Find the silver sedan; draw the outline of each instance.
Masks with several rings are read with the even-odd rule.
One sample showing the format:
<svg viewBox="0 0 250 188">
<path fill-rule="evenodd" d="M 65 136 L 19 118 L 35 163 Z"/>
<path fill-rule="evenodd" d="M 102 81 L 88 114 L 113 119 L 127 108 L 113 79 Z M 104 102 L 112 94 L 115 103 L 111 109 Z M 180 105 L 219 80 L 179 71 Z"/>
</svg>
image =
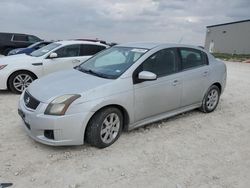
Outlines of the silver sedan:
<svg viewBox="0 0 250 188">
<path fill-rule="evenodd" d="M 22 94 L 20 98 L 18 111 L 23 120 L 23 124 L 28 134 L 34 139 L 39 142 L 50 145 L 80 145 L 86 142 L 95 147 L 102 148 L 109 146 L 115 142 L 119 137 L 122 131 L 129 130 L 194 109 L 199 108 L 202 112 L 209 113 L 215 110 L 218 104 L 221 95 L 225 87 L 227 74 L 226 67 L 224 63 L 216 59 L 210 54 L 198 47 L 186 45 L 174 44 L 144 43 L 129 43 L 115 46 L 100 53 L 83 63 L 74 70 L 58 72 L 37 80 L 30 85 Z"/>
</svg>

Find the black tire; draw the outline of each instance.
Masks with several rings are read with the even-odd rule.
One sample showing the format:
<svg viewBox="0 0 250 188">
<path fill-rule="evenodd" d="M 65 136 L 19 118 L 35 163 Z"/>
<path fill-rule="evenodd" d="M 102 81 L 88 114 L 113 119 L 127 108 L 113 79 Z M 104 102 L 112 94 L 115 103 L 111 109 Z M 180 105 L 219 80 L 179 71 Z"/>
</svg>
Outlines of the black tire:
<svg viewBox="0 0 250 188">
<path fill-rule="evenodd" d="M 95 113 L 89 122 L 86 129 L 85 134 L 85 141 L 89 144 L 98 148 L 104 148 L 109 146 L 113 144 L 119 137 L 121 133 L 123 125 L 123 117 L 122 113 L 119 109 L 112 107 L 107 107 L 109 108 L 105 108 Z M 115 137 L 116 138 L 112 138 L 113 140 L 108 143 L 106 143 L 104 142 L 100 131 L 105 129 L 104 126 L 105 126 L 104 121 L 105 120 L 111 116 L 112 114 L 116 114 L 117 116 L 114 117 L 118 118 L 117 117 L 119 118 L 120 125 L 117 133 Z M 112 127 L 108 129 L 113 131 Z M 105 137 L 105 133 L 104 134 L 104 138 Z M 106 134 L 110 134 L 108 133 L 106 133 Z M 107 125 L 106 128 L 108 127 Z M 113 134 L 112 137 L 114 136 Z"/>
<path fill-rule="evenodd" d="M 7 56 L 10 51 L 14 49 L 12 48 L 8 48 L 4 50 L 3 55 Z"/>
<path fill-rule="evenodd" d="M 24 89 L 33 81 L 37 78 L 36 77 L 33 73 L 26 71 L 16 71 L 18 72 L 13 72 L 15 73 L 11 74 L 8 80 L 8 87 L 10 90 L 11 91 L 16 94 L 21 94 L 23 90 L 22 91 L 20 87 L 20 91 L 16 86 L 15 88 L 15 84 L 14 83 L 17 77 L 20 76 L 24 77 L 26 75 L 30 77 L 29 84 L 28 83 L 26 84 L 25 85 Z"/>
<path fill-rule="evenodd" d="M 200 111 L 205 112 L 203 113 L 208 113 L 213 112 L 216 108 L 219 102 L 220 98 L 220 90 L 216 85 L 212 85 L 208 90 L 205 95 L 202 102 L 202 106 L 200 107 Z M 208 105 L 210 98 L 209 100 L 209 95 L 210 97 L 212 93 L 210 92 L 217 92 L 218 97 L 216 101 L 215 100 L 215 99 L 213 100 L 215 101 L 214 103 L 211 107 L 211 105 Z"/>
</svg>

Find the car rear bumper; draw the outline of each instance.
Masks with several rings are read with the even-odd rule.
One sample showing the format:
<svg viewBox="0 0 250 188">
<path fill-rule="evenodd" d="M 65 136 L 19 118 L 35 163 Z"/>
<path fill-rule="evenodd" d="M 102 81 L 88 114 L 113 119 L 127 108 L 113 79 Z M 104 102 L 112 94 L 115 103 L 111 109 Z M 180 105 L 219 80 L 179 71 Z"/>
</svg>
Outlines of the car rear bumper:
<svg viewBox="0 0 250 188">
<path fill-rule="evenodd" d="M 7 84 L 8 74 L 3 71 L 5 70 L 0 70 L 0 90 L 6 90 L 7 88 Z"/>
<path fill-rule="evenodd" d="M 80 113 L 68 115 L 60 116 L 45 115 L 44 113 L 37 113 L 40 111 L 44 111 L 47 105 L 40 103 L 36 110 L 37 112 L 32 111 L 26 107 L 21 97 L 19 103 L 18 112 L 22 119 L 22 124 L 24 128 L 30 137 L 39 142 L 45 144 L 54 146 L 75 145 L 82 145 L 84 142 L 84 134 L 85 128 L 87 124 L 87 120 L 91 114 L 87 113 Z"/>
</svg>

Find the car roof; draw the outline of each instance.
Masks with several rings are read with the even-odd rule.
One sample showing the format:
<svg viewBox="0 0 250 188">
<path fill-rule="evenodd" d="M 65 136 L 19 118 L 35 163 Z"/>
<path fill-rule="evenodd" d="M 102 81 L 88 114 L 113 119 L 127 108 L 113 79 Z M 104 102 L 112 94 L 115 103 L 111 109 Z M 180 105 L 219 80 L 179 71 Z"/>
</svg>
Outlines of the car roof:
<svg viewBox="0 0 250 188">
<path fill-rule="evenodd" d="M 71 40 L 63 40 L 61 41 L 57 41 L 54 43 L 58 43 L 63 45 L 78 44 L 90 44 L 95 45 L 108 46 L 99 42 L 95 42 L 85 41 Z"/>
<path fill-rule="evenodd" d="M 154 48 L 162 44 L 163 43 L 148 42 L 129 42 L 131 43 L 120 44 L 115 46 L 126 47 L 141 48 L 150 49 Z"/>
<path fill-rule="evenodd" d="M 200 47 L 192 45 L 178 44 L 172 43 L 168 43 L 146 42 L 132 42 L 130 43 L 120 44 L 116 46 L 124 47 L 141 48 L 148 49 L 152 49 L 154 48 L 163 46 L 168 48 L 175 47 L 177 47 L 192 48 L 204 51 Z"/>
<path fill-rule="evenodd" d="M 14 33 L 4 32 L 0 32 L 0 35 L 3 34 L 18 35 L 27 35 L 34 36 L 34 35 L 23 33 Z"/>
</svg>

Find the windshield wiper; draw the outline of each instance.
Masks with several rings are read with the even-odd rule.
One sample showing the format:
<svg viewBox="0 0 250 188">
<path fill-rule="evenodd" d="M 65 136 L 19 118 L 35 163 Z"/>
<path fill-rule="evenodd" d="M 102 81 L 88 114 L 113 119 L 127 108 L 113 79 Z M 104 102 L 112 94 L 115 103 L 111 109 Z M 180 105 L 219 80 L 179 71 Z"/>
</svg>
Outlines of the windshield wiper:
<svg viewBox="0 0 250 188">
<path fill-rule="evenodd" d="M 76 69 L 82 72 L 93 75 L 103 78 L 109 78 L 109 79 L 111 78 L 107 75 L 102 73 L 96 72 L 90 69 L 86 70 L 88 69 L 84 69 L 80 67 L 77 67 Z"/>
</svg>

